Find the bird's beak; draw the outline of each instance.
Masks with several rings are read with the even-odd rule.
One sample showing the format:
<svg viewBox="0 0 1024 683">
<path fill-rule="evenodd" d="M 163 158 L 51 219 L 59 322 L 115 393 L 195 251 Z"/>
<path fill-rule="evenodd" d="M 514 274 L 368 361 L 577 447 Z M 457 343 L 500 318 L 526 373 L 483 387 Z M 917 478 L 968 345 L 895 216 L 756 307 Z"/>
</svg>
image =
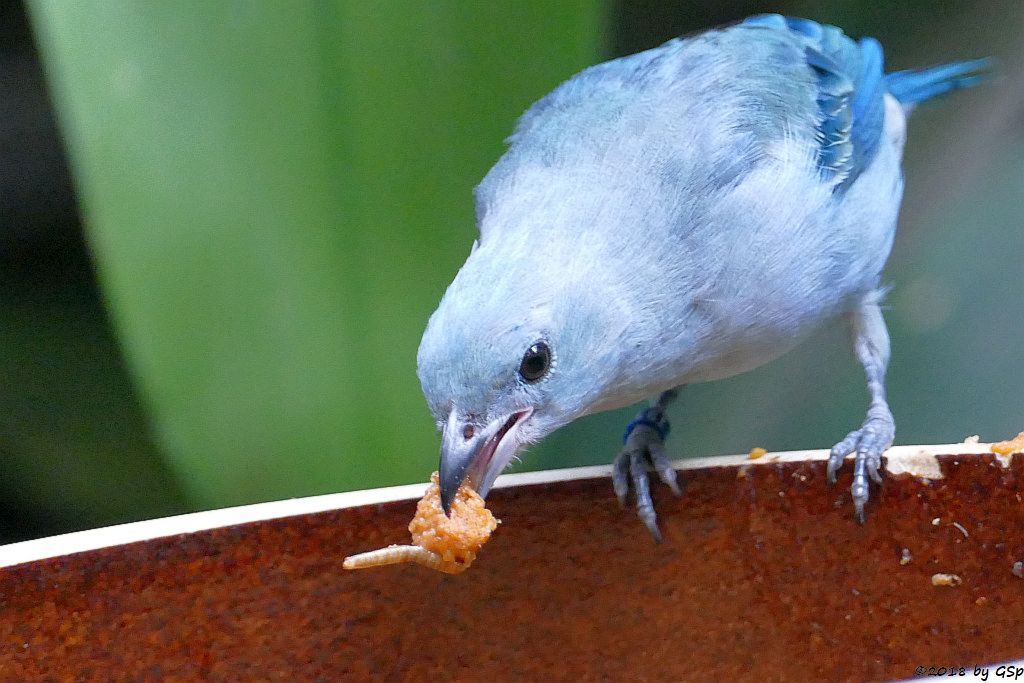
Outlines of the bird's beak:
<svg viewBox="0 0 1024 683">
<path fill-rule="evenodd" d="M 441 501 L 446 514 L 450 514 L 450 506 L 459 487 L 464 481 L 484 498 L 497 477 L 522 446 L 523 442 L 518 433 L 519 427 L 534 412 L 531 407 L 497 419 L 482 427 L 459 420 L 454 409 L 450 415 L 443 432 L 439 471 Z"/>
</svg>

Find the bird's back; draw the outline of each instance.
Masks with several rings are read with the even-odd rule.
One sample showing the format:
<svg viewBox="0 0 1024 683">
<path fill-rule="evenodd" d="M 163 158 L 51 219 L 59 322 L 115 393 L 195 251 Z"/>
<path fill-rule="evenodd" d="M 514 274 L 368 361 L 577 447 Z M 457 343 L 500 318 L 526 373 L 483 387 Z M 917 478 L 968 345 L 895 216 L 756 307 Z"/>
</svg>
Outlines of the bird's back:
<svg viewBox="0 0 1024 683">
<path fill-rule="evenodd" d="M 515 280 L 518 244 L 545 244 L 544 251 L 531 250 L 527 267 L 603 283 L 632 299 L 632 328 L 651 363 L 645 374 L 697 381 L 741 372 L 783 353 L 817 325 L 845 309 L 850 302 L 877 288 L 891 246 L 902 189 L 901 161 L 905 113 L 886 88 L 897 82 L 906 93 L 933 94 L 936 85 L 920 78 L 885 79 L 880 45 L 870 38 L 855 43 L 836 28 L 768 14 L 733 26 L 671 41 L 653 50 L 588 68 L 536 103 L 520 120 L 506 153 L 476 190 L 482 244 L 502 255 L 502 276 Z"/>
<path fill-rule="evenodd" d="M 515 206 L 518 193 L 532 184 L 549 189 L 552 204 L 566 199 L 562 187 L 593 174 L 610 197 L 623 188 L 634 195 L 633 207 L 642 209 L 643 194 L 652 202 L 663 203 L 665 192 L 645 193 L 648 187 L 690 199 L 733 185 L 765 158 L 780 140 L 793 139 L 813 145 L 816 105 L 813 75 L 800 60 L 800 47 L 785 34 L 743 25 L 671 41 L 655 49 L 588 68 L 537 102 L 523 115 L 510 139 L 511 147 L 476 190 L 482 237 L 519 221 L 490 214 L 492 210 Z M 543 193 L 533 196 L 534 206 L 549 203 Z M 601 208 L 613 210 L 606 200 Z"/>
</svg>

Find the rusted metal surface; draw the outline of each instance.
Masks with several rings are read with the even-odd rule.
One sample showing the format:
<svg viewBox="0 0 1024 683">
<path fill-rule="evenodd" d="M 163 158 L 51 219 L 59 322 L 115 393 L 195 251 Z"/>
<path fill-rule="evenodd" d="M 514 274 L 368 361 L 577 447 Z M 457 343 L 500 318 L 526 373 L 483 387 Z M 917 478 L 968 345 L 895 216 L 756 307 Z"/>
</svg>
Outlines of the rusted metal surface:
<svg viewBox="0 0 1024 683">
<path fill-rule="evenodd" d="M 928 483 L 908 476 L 890 477 L 873 497 L 866 526 L 853 522 L 847 474 L 834 489 L 826 487 L 822 461 L 686 471 L 686 495 L 678 501 L 659 487 L 656 496 L 665 542 L 656 547 L 633 514 L 620 511 L 607 480 L 588 480 L 494 491 L 489 505 L 503 522 L 470 571 L 452 578 L 414 565 L 346 573 L 340 563 L 347 554 L 405 540 L 415 503 L 408 501 L 251 524 L 101 550 L 0 570 L 0 681 L 161 681 L 516 680 L 888 680 L 912 677 L 918 667 L 967 666 L 1024 657 L 1024 581 L 1011 570 L 1024 556 L 1024 459 L 1017 455 L 1008 469 L 986 456 L 940 458 L 946 478 Z M 958 586 L 932 586 L 933 574 L 957 574 Z"/>
</svg>

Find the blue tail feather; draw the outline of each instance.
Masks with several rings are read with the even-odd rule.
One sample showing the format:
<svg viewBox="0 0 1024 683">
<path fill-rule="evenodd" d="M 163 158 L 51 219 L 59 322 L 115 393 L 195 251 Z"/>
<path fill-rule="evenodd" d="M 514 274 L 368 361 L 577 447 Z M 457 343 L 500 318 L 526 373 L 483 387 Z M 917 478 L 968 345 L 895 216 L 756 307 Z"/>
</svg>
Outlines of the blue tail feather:
<svg viewBox="0 0 1024 683">
<path fill-rule="evenodd" d="M 973 86 L 985 80 L 992 67 L 992 62 L 989 58 L 953 63 L 920 70 L 910 70 L 891 73 L 884 76 L 887 89 L 901 104 L 912 105 L 954 90 Z"/>
</svg>

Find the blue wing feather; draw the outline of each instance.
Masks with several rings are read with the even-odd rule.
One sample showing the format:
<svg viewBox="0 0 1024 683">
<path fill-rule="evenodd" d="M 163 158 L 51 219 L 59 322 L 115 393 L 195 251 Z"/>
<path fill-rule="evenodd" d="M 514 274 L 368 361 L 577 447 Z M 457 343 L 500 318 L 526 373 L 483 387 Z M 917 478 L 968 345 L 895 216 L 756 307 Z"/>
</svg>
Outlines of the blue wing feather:
<svg viewBox="0 0 1024 683">
<path fill-rule="evenodd" d="M 884 63 L 882 47 L 875 38 L 865 37 L 858 42 L 860 62 L 860 71 L 856 80 L 855 95 L 852 104 L 852 116 L 855 123 L 853 132 L 854 154 L 857 168 L 864 168 L 874 155 L 884 128 L 885 109 L 884 98 L 886 91 L 884 75 Z"/>
<path fill-rule="evenodd" d="M 787 32 L 803 44 L 806 63 L 816 74 L 818 90 L 816 99 L 820 115 L 817 127 L 819 146 L 818 162 L 822 177 L 836 183 L 837 190 L 847 187 L 869 164 L 877 148 L 883 127 L 885 86 L 882 49 L 876 40 L 867 38 L 855 43 L 838 28 L 805 19 L 783 17 L 779 15 L 758 15 L 743 23 L 764 26 Z"/>
</svg>

